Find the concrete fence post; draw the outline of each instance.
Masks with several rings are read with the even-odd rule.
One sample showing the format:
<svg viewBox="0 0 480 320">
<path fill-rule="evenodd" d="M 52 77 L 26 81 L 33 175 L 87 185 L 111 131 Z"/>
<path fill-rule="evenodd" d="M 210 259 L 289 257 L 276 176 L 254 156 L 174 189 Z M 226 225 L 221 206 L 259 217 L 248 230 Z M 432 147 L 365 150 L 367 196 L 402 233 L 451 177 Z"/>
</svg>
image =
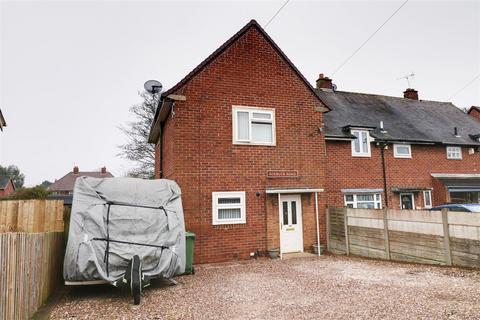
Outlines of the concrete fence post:
<svg viewBox="0 0 480 320">
<path fill-rule="evenodd" d="M 383 210 L 383 214 L 384 234 L 384 243 L 385 247 L 386 257 L 387 260 L 391 260 L 390 247 L 389 240 L 388 221 L 388 210 L 389 209 L 385 208 Z"/>
<path fill-rule="evenodd" d="M 329 252 L 331 251 L 330 240 L 330 234 L 331 230 L 330 221 L 330 207 L 327 207 L 326 210 L 326 230 L 327 250 Z M 320 251 L 320 248 L 319 249 Z"/>
<path fill-rule="evenodd" d="M 346 251 L 347 257 L 350 253 L 349 237 L 348 230 L 348 208 L 346 208 L 342 211 L 344 211 L 344 221 L 345 233 L 345 237 Z"/>
<path fill-rule="evenodd" d="M 444 245 L 445 257 L 445 261 L 448 266 L 452 266 L 452 259 L 450 245 L 449 229 L 448 218 L 448 209 L 443 209 L 441 210 L 442 214 L 443 230 Z"/>
</svg>

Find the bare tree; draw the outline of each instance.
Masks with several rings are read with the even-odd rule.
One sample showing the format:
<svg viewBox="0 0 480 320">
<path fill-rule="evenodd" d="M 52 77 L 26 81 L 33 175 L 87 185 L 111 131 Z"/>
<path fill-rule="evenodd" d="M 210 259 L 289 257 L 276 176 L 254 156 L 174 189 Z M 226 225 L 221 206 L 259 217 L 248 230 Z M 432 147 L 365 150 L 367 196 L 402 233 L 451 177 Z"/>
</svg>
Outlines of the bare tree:
<svg viewBox="0 0 480 320">
<path fill-rule="evenodd" d="M 129 109 L 135 120 L 129 122 L 124 126 L 120 127 L 121 132 L 123 132 L 127 138 L 127 143 L 119 146 L 120 150 L 119 155 L 120 156 L 134 162 L 135 164 L 134 168 L 127 174 L 132 177 L 136 177 L 150 179 L 154 178 L 155 152 L 155 145 L 148 142 L 148 138 L 155 115 L 158 97 L 144 91 L 138 94 L 143 99 L 142 103 L 134 105 Z"/>
</svg>

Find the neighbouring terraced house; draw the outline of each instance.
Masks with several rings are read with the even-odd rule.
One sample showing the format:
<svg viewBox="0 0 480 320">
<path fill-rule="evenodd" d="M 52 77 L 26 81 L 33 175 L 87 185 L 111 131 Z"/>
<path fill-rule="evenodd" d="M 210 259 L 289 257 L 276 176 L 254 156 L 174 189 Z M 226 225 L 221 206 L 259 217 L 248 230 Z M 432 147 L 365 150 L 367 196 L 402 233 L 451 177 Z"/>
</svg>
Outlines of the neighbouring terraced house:
<svg viewBox="0 0 480 320">
<path fill-rule="evenodd" d="M 203 263 L 247 258 L 253 253 L 280 247 L 282 253 L 310 251 L 315 243 L 326 244 L 325 210 L 327 205 L 361 208 L 427 208 L 437 204 L 454 201 L 477 202 L 480 190 L 479 155 L 480 122 L 449 103 L 418 100 L 418 91 L 407 89 L 402 98 L 334 90 L 331 80 L 321 74 L 314 89 L 281 50 L 253 19 L 177 84 L 162 94 L 149 138 L 156 146 L 156 178 L 174 179 L 181 187 L 187 229 L 196 233 L 196 263 Z"/>
</svg>

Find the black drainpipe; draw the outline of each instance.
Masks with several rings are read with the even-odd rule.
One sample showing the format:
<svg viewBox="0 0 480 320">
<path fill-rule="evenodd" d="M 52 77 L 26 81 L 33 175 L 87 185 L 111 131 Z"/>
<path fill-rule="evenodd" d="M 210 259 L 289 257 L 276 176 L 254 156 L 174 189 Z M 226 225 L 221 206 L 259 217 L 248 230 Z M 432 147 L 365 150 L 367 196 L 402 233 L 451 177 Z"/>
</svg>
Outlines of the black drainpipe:
<svg viewBox="0 0 480 320">
<path fill-rule="evenodd" d="M 384 156 L 385 150 L 385 148 L 388 144 L 385 142 L 380 142 L 379 147 L 380 145 L 381 151 L 382 168 L 383 174 L 383 180 L 385 199 L 385 205 L 387 209 L 389 206 L 388 193 L 387 184 L 386 169 L 385 154 Z"/>
</svg>

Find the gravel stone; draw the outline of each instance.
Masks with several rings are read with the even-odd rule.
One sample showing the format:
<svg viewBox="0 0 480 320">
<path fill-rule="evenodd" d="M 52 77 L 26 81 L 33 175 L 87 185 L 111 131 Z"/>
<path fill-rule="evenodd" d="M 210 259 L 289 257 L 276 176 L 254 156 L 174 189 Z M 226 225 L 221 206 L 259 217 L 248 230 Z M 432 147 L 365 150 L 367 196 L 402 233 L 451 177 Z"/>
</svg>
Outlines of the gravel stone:
<svg viewBox="0 0 480 320">
<path fill-rule="evenodd" d="M 195 266 L 196 274 L 176 278 L 178 285 L 169 286 L 159 280 L 144 290 L 140 306 L 134 306 L 129 294 L 111 286 L 90 286 L 74 287 L 53 309 L 50 319 L 250 319 L 442 319 L 480 319 L 480 271 L 445 267 L 396 263 L 340 256 L 325 255 L 321 257 L 303 258 L 282 261 L 263 259 L 247 261 Z"/>
</svg>

